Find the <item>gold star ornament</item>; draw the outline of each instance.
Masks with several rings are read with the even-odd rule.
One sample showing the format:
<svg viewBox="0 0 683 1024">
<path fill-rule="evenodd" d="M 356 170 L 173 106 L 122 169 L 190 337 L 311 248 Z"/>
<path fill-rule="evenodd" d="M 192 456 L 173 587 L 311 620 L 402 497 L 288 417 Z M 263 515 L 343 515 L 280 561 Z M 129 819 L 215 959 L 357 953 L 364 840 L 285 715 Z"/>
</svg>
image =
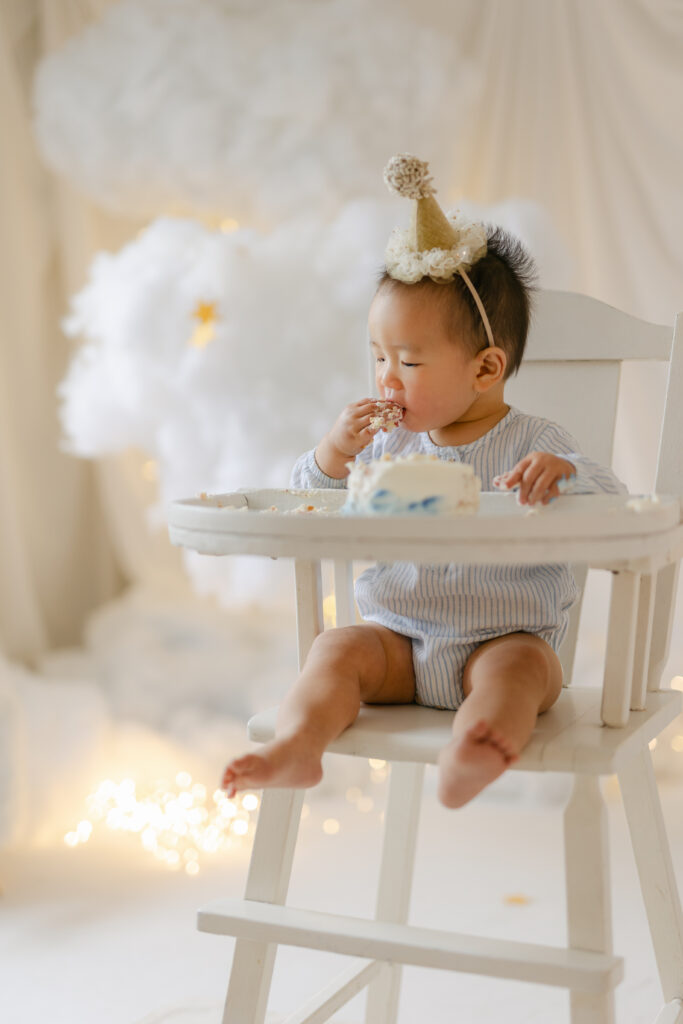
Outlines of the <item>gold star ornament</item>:
<svg viewBox="0 0 683 1024">
<path fill-rule="evenodd" d="M 190 339 L 189 343 L 194 347 L 201 349 L 205 348 L 215 337 L 217 317 L 217 304 L 200 301 L 193 311 L 192 317 L 198 321 L 197 325 Z"/>
</svg>

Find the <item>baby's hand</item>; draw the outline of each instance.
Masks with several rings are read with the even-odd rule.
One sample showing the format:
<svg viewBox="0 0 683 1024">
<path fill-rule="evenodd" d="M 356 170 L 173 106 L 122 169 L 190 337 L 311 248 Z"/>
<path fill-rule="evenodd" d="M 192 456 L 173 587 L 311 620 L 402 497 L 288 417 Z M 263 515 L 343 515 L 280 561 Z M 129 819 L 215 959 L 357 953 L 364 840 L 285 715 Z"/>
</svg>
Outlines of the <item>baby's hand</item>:
<svg viewBox="0 0 683 1024">
<path fill-rule="evenodd" d="M 575 466 L 566 459 L 544 452 L 532 452 L 520 461 L 509 471 L 496 479 L 496 485 L 509 489 L 519 485 L 518 499 L 520 504 L 534 504 L 539 501 L 544 505 L 557 496 L 567 487 L 567 481 L 576 474 Z"/>
<path fill-rule="evenodd" d="M 321 470 L 331 477 L 341 479 L 347 475 L 346 463 L 351 460 L 371 442 L 377 430 L 371 427 L 370 420 L 377 415 L 377 399 L 366 398 L 350 404 L 344 408 L 331 429 L 318 446 L 316 450 L 316 460 Z"/>
</svg>

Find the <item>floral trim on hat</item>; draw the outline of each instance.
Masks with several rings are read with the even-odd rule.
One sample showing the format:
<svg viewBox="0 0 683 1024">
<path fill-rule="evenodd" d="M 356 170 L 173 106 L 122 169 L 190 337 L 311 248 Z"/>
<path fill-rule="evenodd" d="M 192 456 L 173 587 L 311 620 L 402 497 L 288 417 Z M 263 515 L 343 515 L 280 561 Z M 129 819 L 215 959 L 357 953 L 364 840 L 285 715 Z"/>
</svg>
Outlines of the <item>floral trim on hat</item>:
<svg viewBox="0 0 683 1024">
<path fill-rule="evenodd" d="M 414 233 L 407 229 L 395 228 L 390 237 L 385 254 L 385 265 L 390 276 L 405 283 L 415 283 L 426 276 L 437 282 L 449 282 L 462 270 L 466 271 L 487 253 L 486 229 L 482 223 L 468 221 L 454 211 L 446 214 L 457 235 L 457 243 L 450 249 L 435 248 L 422 251 L 417 250 L 413 241 Z"/>
</svg>

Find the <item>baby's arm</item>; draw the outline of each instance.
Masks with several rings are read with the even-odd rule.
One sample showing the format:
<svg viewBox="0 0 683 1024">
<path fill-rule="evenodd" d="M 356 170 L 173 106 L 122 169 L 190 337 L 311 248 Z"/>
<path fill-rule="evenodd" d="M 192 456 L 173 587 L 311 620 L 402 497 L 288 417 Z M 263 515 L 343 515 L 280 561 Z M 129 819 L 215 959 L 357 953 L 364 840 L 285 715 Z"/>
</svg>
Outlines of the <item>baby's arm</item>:
<svg viewBox="0 0 683 1024">
<path fill-rule="evenodd" d="M 518 500 L 520 504 L 534 504 L 538 501 L 545 505 L 569 486 L 569 482 L 576 476 L 575 465 L 567 459 L 546 452 L 534 451 L 518 462 L 511 470 L 497 478 L 494 482 L 497 486 L 509 489 L 519 486 Z"/>
<path fill-rule="evenodd" d="M 353 460 L 372 440 L 377 428 L 372 428 L 371 421 L 376 415 L 377 399 L 363 399 L 345 407 L 331 429 L 323 438 L 315 451 L 315 461 L 324 474 L 333 479 L 345 479 L 348 475 L 348 462 Z"/>
<path fill-rule="evenodd" d="M 569 453 L 565 456 L 559 456 L 546 452 L 534 451 L 518 462 L 513 469 L 497 478 L 493 483 L 509 490 L 519 484 L 519 504 L 534 504 L 539 501 L 544 505 L 563 492 L 570 490 L 574 493 L 627 493 L 627 489 L 618 479 L 610 469 L 576 452 Z"/>
<path fill-rule="evenodd" d="M 370 421 L 376 414 L 377 399 L 364 399 L 345 407 L 330 431 L 325 436 L 315 450 L 304 453 L 296 462 L 291 475 L 290 486 L 297 488 L 345 488 L 348 474 L 347 462 L 354 460 L 355 456 L 368 446 L 377 432 L 377 428 L 370 425 Z"/>
<path fill-rule="evenodd" d="M 627 489 L 609 468 L 578 452 L 575 440 L 562 428 L 552 423 L 535 441 L 536 449 L 520 460 L 511 470 L 500 477 L 500 485 L 509 489 L 519 485 L 519 500 L 521 504 L 546 503 L 569 489 L 574 493 L 627 493 Z"/>
</svg>

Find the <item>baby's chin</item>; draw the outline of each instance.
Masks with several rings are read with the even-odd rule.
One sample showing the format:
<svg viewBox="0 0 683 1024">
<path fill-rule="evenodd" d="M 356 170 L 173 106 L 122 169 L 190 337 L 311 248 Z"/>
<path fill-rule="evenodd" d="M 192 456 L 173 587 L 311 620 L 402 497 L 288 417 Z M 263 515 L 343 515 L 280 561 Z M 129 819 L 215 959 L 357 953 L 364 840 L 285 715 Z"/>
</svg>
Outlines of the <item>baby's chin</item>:
<svg viewBox="0 0 683 1024">
<path fill-rule="evenodd" d="M 436 428 L 431 421 L 427 422 L 405 410 L 403 417 L 400 422 L 400 426 L 407 431 L 416 433 L 425 432 Z"/>
</svg>

